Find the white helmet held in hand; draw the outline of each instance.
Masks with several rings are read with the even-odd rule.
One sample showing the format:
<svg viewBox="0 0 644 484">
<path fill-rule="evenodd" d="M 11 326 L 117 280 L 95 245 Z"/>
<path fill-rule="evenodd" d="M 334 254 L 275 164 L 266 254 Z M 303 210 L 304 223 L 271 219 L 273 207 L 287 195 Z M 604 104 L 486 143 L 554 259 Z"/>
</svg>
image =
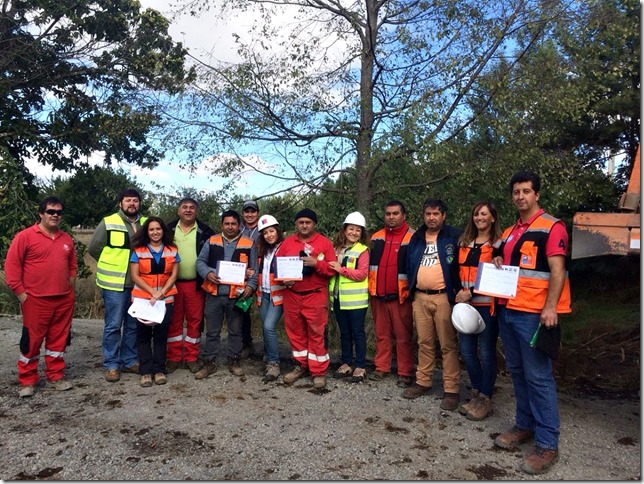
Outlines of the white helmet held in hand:
<svg viewBox="0 0 644 484">
<path fill-rule="evenodd" d="M 279 223 L 276 218 L 271 215 L 264 215 L 262 216 L 261 216 L 258 222 L 258 229 L 260 232 L 265 228 L 272 226 L 279 225 Z"/>
<path fill-rule="evenodd" d="M 360 212 L 356 211 L 349 214 L 348 214 L 343 223 L 344 224 L 351 224 L 366 228 L 366 222 L 365 218 Z"/>
<path fill-rule="evenodd" d="M 453 308 L 451 317 L 453 325 L 460 333 L 467 334 L 478 334 L 485 330 L 486 326 L 484 321 L 479 312 L 472 306 L 466 303 L 457 303 Z"/>
</svg>

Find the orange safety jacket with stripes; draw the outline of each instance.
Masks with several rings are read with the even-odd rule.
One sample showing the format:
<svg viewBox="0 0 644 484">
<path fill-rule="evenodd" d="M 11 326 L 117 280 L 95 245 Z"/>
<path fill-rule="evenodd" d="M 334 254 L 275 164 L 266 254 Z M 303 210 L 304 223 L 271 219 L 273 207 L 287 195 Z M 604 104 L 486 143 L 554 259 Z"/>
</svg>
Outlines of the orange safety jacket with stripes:
<svg viewBox="0 0 644 484">
<path fill-rule="evenodd" d="M 485 262 L 490 263 L 501 245 L 501 239 L 492 244 L 488 241 L 476 248 L 474 241 L 472 241 L 466 246 L 460 246 L 458 255 L 459 263 L 459 270 L 461 285 L 464 289 L 469 289 L 472 295 L 470 303 L 475 306 L 493 306 L 493 297 L 473 292 L 478 272 L 478 266 L 480 262 Z"/>
<path fill-rule="evenodd" d="M 279 282 L 275 280 L 276 268 L 276 260 L 274 256 L 277 251 L 278 245 L 275 249 L 270 265 L 269 281 L 270 287 L 270 297 L 274 306 L 279 306 L 283 304 L 283 292 L 286 287 Z M 264 265 L 264 256 L 260 256 L 258 259 L 258 287 L 256 291 L 256 301 L 258 306 L 261 306 L 262 300 L 262 281 Z"/>
<path fill-rule="evenodd" d="M 368 291 L 371 296 L 377 296 L 377 291 L 378 272 L 380 261 L 384 253 L 386 234 L 386 229 L 383 228 L 372 235 L 368 277 Z M 397 283 L 399 302 L 401 305 L 409 296 L 409 288 L 406 264 L 408 246 L 415 229 L 409 228 L 403 237 L 397 256 L 398 273 L 397 276 Z"/>
<path fill-rule="evenodd" d="M 209 253 L 208 265 L 213 268 L 217 266 L 217 261 L 224 261 L 224 244 L 222 234 L 216 234 L 209 238 L 208 243 L 210 244 Z M 252 239 L 244 236 L 239 236 L 236 247 L 231 258 L 231 262 L 242 262 L 248 265 L 250 258 L 251 249 L 254 243 Z M 201 287 L 207 292 L 213 295 L 218 295 L 218 284 L 213 283 L 206 278 Z M 244 289 L 245 285 L 236 285 L 230 284 L 230 290 L 229 297 L 234 298 L 238 297 L 237 290 L 239 288 Z"/>
<path fill-rule="evenodd" d="M 173 268 L 176 262 L 178 252 L 176 247 L 172 246 L 164 246 L 159 262 L 157 262 L 149 248 L 145 247 L 138 247 L 134 249 L 139 261 L 139 275 L 149 286 L 156 290 L 161 290 L 172 274 Z M 132 297 L 147 299 L 151 299 L 151 294 L 142 288 L 135 284 L 132 290 Z M 174 303 L 174 296 L 178 292 L 174 284 L 165 294 L 163 301 L 167 304 Z"/>
</svg>

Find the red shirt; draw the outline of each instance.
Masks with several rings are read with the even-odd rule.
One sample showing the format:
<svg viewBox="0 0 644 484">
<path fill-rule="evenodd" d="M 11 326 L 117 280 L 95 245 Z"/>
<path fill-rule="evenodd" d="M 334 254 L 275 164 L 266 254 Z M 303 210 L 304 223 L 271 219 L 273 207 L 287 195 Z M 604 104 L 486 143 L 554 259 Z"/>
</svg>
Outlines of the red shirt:
<svg viewBox="0 0 644 484">
<path fill-rule="evenodd" d="M 378 264 L 377 285 L 377 296 L 383 296 L 391 294 L 398 294 L 399 255 L 400 247 L 409 227 L 406 221 L 398 227 L 392 228 L 385 228 L 385 237 L 383 254 Z M 405 261 L 402 262 L 404 268 Z"/>
<path fill-rule="evenodd" d="M 306 251 L 309 255 L 318 259 L 314 273 L 309 276 L 304 276 L 303 280 L 295 282 L 291 289 L 297 292 L 300 292 L 328 287 L 329 279 L 337 273 L 329 267 L 329 262 L 337 261 L 333 245 L 329 239 L 316 232 L 311 238 L 306 241 L 300 240 L 297 233 L 291 235 L 284 240 L 276 253 L 276 257 L 285 256 L 299 256 L 301 251 Z"/>
<path fill-rule="evenodd" d="M 59 229 L 53 238 L 36 224 L 16 234 L 10 245 L 5 263 L 5 271 L 6 283 L 17 296 L 24 293 L 38 297 L 55 296 L 65 295 L 74 290 L 70 283 L 70 278 L 76 277 L 77 263 L 73 240 L 70 235 Z"/>
</svg>

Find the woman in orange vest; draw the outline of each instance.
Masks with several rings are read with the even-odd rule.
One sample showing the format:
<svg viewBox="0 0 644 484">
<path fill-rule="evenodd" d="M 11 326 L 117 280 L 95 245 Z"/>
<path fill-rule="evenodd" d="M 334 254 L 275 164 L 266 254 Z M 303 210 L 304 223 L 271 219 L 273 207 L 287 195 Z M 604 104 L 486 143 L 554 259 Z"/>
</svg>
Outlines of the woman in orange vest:
<svg viewBox="0 0 644 484">
<path fill-rule="evenodd" d="M 258 261 L 258 279 L 257 302 L 263 327 L 264 350 L 267 362 L 263 381 L 274 381 L 280 376 L 279 353 L 279 341 L 276 327 L 283 314 L 283 291 L 286 287 L 275 281 L 276 269 L 275 254 L 283 240 L 283 233 L 276 218 L 270 215 L 262 215 L 258 222 L 259 237 L 257 241 Z"/>
<path fill-rule="evenodd" d="M 177 292 L 175 282 L 177 277 L 180 259 L 176 246 L 172 245 L 173 235 L 167 228 L 163 220 L 157 217 L 149 217 L 132 240 L 132 253 L 130 261 L 131 276 L 135 285 L 132 291 L 132 297 L 150 300 L 150 305 L 165 304 L 165 316 L 160 324 L 137 319 L 137 345 L 141 376 L 139 384 L 143 387 L 152 386 L 153 382 L 160 385 L 167 382 L 164 372 L 166 365 L 167 334 L 172 315 L 174 296 Z"/>
<path fill-rule="evenodd" d="M 462 289 L 456 296 L 456 303 L 469 303 L 481 314 L 486 326 L 483 332 L 476 334 L 467 334 L 459 333 L 459 343 L 461 355 L 469 375 L 472 388 L 470 401 L 459 406 L 459 412 L 471 420 L 477 421 L 485 419 L 493 413 L 492 394 L 497 375 L 497 366 L 496 349 L 499 332 L 497 318 L 494 312 L 494 303 L 493 298 L 471 292 L 476 280 L 479 262 L 491 262 L 500 246 L 501 240 L 501 229 L 497 209 L 490 201 L 475 203 L 465 229 L 459 240 L 459 270 Z"/>
</svg>

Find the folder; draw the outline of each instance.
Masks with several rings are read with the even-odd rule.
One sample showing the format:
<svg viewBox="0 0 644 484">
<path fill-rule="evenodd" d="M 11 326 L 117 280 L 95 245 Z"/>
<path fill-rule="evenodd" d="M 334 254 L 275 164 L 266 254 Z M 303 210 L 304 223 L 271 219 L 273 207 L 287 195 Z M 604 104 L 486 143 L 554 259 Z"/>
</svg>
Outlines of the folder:
<svg viewBox="0 0 644 484">
<path fill-rule="evenodd" d="M 530 346 L 533 347 L 549 356 L 553 360 L 557 360 L 559 356 L 561 345 L 561 327 L 558 325 L 552 328 L 547 328 L 541 324 L 540 324 L 530 342 Z"/>
</svg>

